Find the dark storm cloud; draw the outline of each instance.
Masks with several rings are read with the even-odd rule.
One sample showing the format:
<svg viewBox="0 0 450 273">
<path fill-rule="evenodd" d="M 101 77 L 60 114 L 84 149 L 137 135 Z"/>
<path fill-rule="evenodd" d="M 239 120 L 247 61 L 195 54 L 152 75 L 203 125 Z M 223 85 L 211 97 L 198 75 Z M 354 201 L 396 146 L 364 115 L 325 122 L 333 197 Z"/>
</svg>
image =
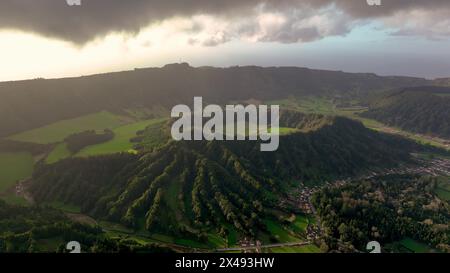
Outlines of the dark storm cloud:
<svg viewBox="0 0 450 273">
<path fill-rule="evenodd" d="M 65 0 L 0 0 L 0 29 L 16 29 L 33 32 L 46 36 L 70 41 L 81 44 L 114 31 L 132 33 L 136 33 L 142 28 L 150 24 L 177 16 L 188 17 L 195 15 L 202 14 L 217 16 L 231 21 L 237 18 L 244 18 L 248 16 L 253 16 L 259 12 L 276 12 L 284 14 L 288 21 L 275 32 L 263 37 L 261 40 L 285 42 L 309 41 L 321 38 L 324 34 L 312 26 L 300 26 L 298 22 L 312 14 L 314 10 L 335 5 L 334 9 L 344 14 L 340 19 L 335 22 L 337 26 L 329 30 L 326 34 L 335 35 L 343 34 L 349 31 L 349 26 L 354 20 L 390 16 L 398 12 L 413 9 L 421 9 L 429 11 L 444 9 L 450 9 L 450 0 L 383 0 L 382 7 L 369 7 L 365 0 L 199 0 L 82 0 L 82 6 L 68 6 Z M 227 41 L 227 37 L 206 42 L 211 46 Z"/>
</svg>

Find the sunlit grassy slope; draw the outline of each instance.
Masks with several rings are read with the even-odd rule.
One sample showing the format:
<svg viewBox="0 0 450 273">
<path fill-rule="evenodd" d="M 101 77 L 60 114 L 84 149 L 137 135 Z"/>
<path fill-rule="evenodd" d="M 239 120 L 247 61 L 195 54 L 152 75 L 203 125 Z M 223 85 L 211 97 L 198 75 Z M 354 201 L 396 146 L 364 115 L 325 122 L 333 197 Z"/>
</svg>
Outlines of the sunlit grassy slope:
<svg viewBox="0 0 450 273">
<path fill-rule="evenodd" d="M 0 193 L 1 193 L 13 186 L 17 181 L 31 176 L 33 169 L 33 159 L 30 153 L 0 153 Z"/>
<path fill-rule="evenodd" d="M 97 130 L 112 129 L 124 125 L 119 116 L 105 111 L 100 112 L 72 119 L 60 121 L 43 127 L 28 131 L 9 137 L 9 139 L 20 141 L 44 144 L 60 142 L 64 140 L 68 136 L 74 133 L 77 133 L 89 130 Z"/>
<path fill-rule="evenodd" d="M 151 120 L 142 121 L 119 127 L 114 129 L 113 131 L 115 135 L 113 139 L 107 142 L 100 144 L 87 147 L 80 151 L 76 156 L 82 156 L 80 157 L 108 154 L 128 151 L 133 149 L 133 143 L 129 140 L 136 136 L 136 131 L 142 130 L 151 125 L 160 122 L 164 119 L 153 119 Z"/>
<path fill-rule="evenodd" d="M 46 161 L 47 164 L 51 164 L 63 159 L 71 156 L 71 154 L 67 147 L 66 143 L 60 143 L 53 149 L 51 153 L 47 156 Z"/>
</svg>

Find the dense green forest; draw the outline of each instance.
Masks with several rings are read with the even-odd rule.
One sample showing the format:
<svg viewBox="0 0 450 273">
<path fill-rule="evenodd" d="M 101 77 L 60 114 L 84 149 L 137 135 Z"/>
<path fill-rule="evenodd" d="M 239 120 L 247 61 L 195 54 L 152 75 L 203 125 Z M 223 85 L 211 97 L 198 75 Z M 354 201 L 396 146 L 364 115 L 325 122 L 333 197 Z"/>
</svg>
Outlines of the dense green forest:
<svg viewBox="0 0 450 273">
<path fill-rule="evenodd" d="M 73 222 L 63 212 L 47 207 L 25 207 L 9 205 L 0 200 L 0 253 L 5 252 L 11 253 L 34 252 L 69 252 L 66 248 L 66 244 L 71 241 L 80 241 L 82 252 L 97 252 L 101 253 L 122 252 L 170 252 L 171 250 L 156 244 L 144 244 L 125 238 L 110 238 L 97 226 L 91 226 Z"/>
<path fill-rule="evenodd" d="M 450 251 L 450 229 L 448 225 L 450 218 L 450 206 L 448 202 L 441 200 L 436 196 L 437 178 L 406 175 L 391 175 L 369 180 L 355 181 L 345 186 L 337 188 L 327 188 L 314 195 L 312 200 L 321 218 L 325 233 L 325 240 L 330 250 L 348 251 L 352 252 L 356 249 L 364 252 L 367 242 L 375 240 L 381 243 L 386 251 L 398 251 L 393 248 L 395 242 L 400 241 L 406 238 L 411 238 L 420 242 L 427 242 L 430 247 L 445 251 Z"/>
<path fill-rule="evenodd" d="M 389 125 L 398 127 L 405 130 L 417 133 L 429 134 L 446 138 L 450 138 L 450 88 L 440 87 L 422 87 L 418 88 L 409 88 L 398 91 L 389 92 L 380 97 L 373 100 L 370 104 L 369 111 L 363 113 L 362 116 L 374 119 Z"/>
<path fill-rule="evenodd" d="M 194 68 L 186 64 L 174 64 L 159 68 L 137 69 L 133 71 L 112 73 L 75 78 L 57 79 L 40 79 L 25 81 L 0 83 L 0 137 L 3 137 L 59 121 L 102 111 L 120 113 L 129 108 L 162 106 L 169 109 L 180 103 L 191 103 L 194 96 L 203 96 L 205 102 L 222 104 L 232 101 L 241 101 L 255 98 L 260 101 L 285 98 L 291 95 L 332 95 L 357 97 L 363 94 L 395 88 L 431 84 L 426 79 L 403 77 L 381 77 L 374 74 L 359 74 L 291 67 L 272 67 L 264 68 L 255 66 L 222 68 L 204 67 Z"/>
<path fill-rule="evenodd" d="M 33 176 L 30 190 L 38 204 L 57 201 L 81 207 L 81 211 L 96 218 L 121 223 L 133 229 L 172 234 L 184 238 L 202 240 L 201 228 L 214 228 L 224 237 L 230 226 L 241 233 L 253 236 L 267 228 L 262 222 L 267 216 L 268 210 L 277 207 L 279 197 L 283 195 L 285 187 L 292 181 L 309 181 L 318 182 L 328 179 L 356 174 L 364 170 L 395 166 L 401 162 L 405 163 L 412 162 L 409 153 L 422 148 L 413 143 L 393 136 L 381 134 L 365 128 L 361 123 L 344 118 L 315 115 L 304 119 L 303 127 L 309 128 L 319 124 L 325 124 L 314 130 L 282 136 L 279 151 L 261 154 L 258 142 L 170 142 L 159 148 L 137 154 L 119 154 L 97 157 L 67 159 L 51 165 L 39 165 Z M 289 120 L 290 115 L 285 115 L 285 119 Z"/>
<path fill-rule="evenodd" d="M 108 129 L 104 129 L 103 133 L 98 133 L 94 131 L 86 131 L 79 133 L 71 134 L 64 140 L 67 145 L 68 150 L 73 154 L 75 154 L 84 148 L 88 146 L 106 142 L 114 138 L 114 132 Z"/>
</svg>

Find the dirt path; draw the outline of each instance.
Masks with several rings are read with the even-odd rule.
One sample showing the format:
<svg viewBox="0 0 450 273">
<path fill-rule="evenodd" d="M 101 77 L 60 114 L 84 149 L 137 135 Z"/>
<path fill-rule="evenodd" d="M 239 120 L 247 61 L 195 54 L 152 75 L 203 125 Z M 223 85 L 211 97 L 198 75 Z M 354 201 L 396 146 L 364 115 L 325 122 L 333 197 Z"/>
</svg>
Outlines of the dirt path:
<svg viewBox="0 0 450 273">
<path fill-rule="evenodd" d="M 93 218 L 89 216 L 79 213 L 71 213 L 67 212 L 64 214 L 66 214 L 68 218 L 75 222 L 88 225 L 95 226 L 97 225 L 97 221 Z"/>
<path fill-rule="evenodd" d="M 309 245 L 312 243 L 308 241 L 304 241 L 302 242 L 280 243 L 276 244 L 272 244 L 262 245 L 258 247 L 260 248 L 274 248 L 279 247 L 298 246 L 302 246 Z M 248 247 L 240 247 L 226 248 L 218 249 L 215 251 L 220 252 L 236 251 L 253 250 L 257 248 L 256 246 L 250 246 Z"/>
</svg>

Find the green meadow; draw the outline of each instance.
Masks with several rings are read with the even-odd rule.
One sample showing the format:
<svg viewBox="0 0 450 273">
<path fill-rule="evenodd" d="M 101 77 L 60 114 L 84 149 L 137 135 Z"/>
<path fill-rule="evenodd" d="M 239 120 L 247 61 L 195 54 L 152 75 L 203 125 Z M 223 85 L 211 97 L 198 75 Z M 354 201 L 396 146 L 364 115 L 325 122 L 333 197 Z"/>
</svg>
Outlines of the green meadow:
<svg viewBox="0 0 450 273">
<path fill-rule="evenodd" d="M 67 147 L 66 143 L 61 143 L 57 145 L 47 157 L 46 159 L 46 163 L 49 164 L 55 163 L 60 160 L 70 157 L 71 155 L 70 151 L 67 148 Z"/>
<path fill-rule="evenodd" d="M 72 119 L 64 120 L 39 128 L 23 132 L 19 134 L 9 137 L 9 139 L 19 141 L 45 144 L 61 142 L 68 136 L 75 133 L 78 133 L 89 130 L 97 130 L 112 129 L 120 126 L 124 123 L 119 116 L 118 116 L 106 111 L 95 113 Z"/>
<path fill-rule="evenodd" d="M 278 240 L 278 242 L 283 243 L 290 243 L 294 242 L 301 241 L 300 238 L 296 237 L 292 235 L 285 229 L 279 224 L 275 221 L 267 219 L 264 222 L 270 234 Z"/>
<path fill-rule="evenodd" d="M 29 205 L 28 201 L 24 198 L 20 196 L 18 196 L 14 193 L 10 193 L 0 197 L 2 200 L 9 204 L 23 206 L 27 206 Z"/>
<path fill-rule="evenodd" d="M 62 202 L 54 201 L 56 202 L 47 203 L 45 204 L 56 209 L 63 210 L 61 211 L 72 213 L 79 213 L 81 212 L 81 208 L 77 206 L 68 204 L 66 204 Z"/>
<path fill-rule="evenodd" d="M 1 193 L 10 188 L 13 187 L 16 182 L 31 176 L 33 170 L 33 166 L 34 162 L 31 154 L 25 152 L 21 153 L 0 153 L 0 193 Z"/>
<path fill-rule="evenodd" d="M 411 251 L 415 253 L 428 253 L 433 252 L 433 249 L 428 246 L 427 245 L 420 242 L 418 242 L 410 238 L 406 238 L 399 242 L 404 246 L 404 247 Z"/>
<path fill-rule="evenodd" d="M 305 232 L 307 228 L 307 226 L 311 223 L 313 223 L 313 219 L 310 218 L 310 216 L 297 215 L 296 214 L 295 219 L 290 226 L 295 232 Z"/>
<path fill-rule="evenodd" d="M 317 246 L 313 244 L 308 244 L 310 245 L 298 246 L 290 246 L 282 247 L 270 248 L 268 251 L 268 252 L 273 253 L 321 253 L 322 251 Z"/>
<path fill-rule="evenodd" d="M 267 104 L 274 105 L 280 105 L 280 110 L 291 110 L 298 111 L 306 113 L 314 113 L 327 115 L 331 115 L 336 114 L 335 107 L 331 100 L 326 98 L 320 97 L 309 97 L 295 98 L 291 97 L 291 98 L 280 100 L 268 101 Z"/>
<path fill-rule="evenodd" d="M 439 181 L 435 190 L 435 194 L 441 199 L 446 201 L 450 201 L 450 178 L 448 177 L 442 177 L 438 179 L 440 180 Z"/>
<path fill-rule="evenodd" d="M 141 121 L 123 126 L 113 129 L 115 135 L 113 139 L 107 142 L 96 145 L 86 147 L 76 154 L 76 156 L 84 157 L 116 153 L 120 152 L 133 151 L 134 144 L 129 140 L 134 137 L 135 137 L 137 132 L 144 129 L 149 126 L 160 122 L 164 119 L 153 119 L 151 120 Z"/>
</svg>

